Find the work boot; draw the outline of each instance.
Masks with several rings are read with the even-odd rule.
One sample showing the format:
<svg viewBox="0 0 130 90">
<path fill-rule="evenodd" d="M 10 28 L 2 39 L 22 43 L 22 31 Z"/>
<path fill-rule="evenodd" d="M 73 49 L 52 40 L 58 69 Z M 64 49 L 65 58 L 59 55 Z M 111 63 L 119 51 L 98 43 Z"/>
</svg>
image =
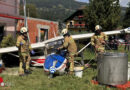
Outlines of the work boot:
<svg viewBox="0 0 130 90">
<path fill-rule="evenodd" d="M 33 69 L 29 68 L 29 71 L 33 71 Z"/>
<path fill-rule="evenodd" d="M 69 71 L 68 73 L 69 75 L 73 75 L 75 73 L 73 71 Z"/>
<path fill-rule="evenodd" d="M 19 74 L 20 78 L 21 77 L 25 76 L 25 74 Z"/>
<path fill-rule="evenodd" d="M 25 70 L 25 74 L 31 74 L 33 73 L 29 70 Z"/>
<path fill-rule="evenodd" d="M 24 73 L 24 71 L 19 71 L 19 76 L 25 76 Z"/>
</svg>

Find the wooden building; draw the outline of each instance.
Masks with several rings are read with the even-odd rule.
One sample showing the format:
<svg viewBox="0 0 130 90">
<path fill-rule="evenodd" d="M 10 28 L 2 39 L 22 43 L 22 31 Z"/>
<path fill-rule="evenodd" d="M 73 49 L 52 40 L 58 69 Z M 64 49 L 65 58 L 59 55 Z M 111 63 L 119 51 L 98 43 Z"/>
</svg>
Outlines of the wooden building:
<svg viewBox="0 0 130 90">
<path fill-rule="evenodd" d="M 66 24 L 66 28 L 70 31 L 78 31 L 79 32 L 87 30 L 87 23 L 84 17 L 84 11 L 83 13 L 84 8 L 81 8 L 79 9 L 66 19 L 64 21 Z"/>
</svg>

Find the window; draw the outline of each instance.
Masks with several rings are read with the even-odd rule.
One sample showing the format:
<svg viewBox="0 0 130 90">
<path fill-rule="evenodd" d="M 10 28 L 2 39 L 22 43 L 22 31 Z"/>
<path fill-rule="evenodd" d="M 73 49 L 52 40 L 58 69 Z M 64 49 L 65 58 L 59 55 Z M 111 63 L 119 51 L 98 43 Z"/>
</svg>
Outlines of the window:
<svg viewBox="0 0 130 90">
<path fill-rule="evenodd" d="M 41 34 L 40 37 L 40 41 L 43 41 L 48 39 L 48 29 L 41 28 L 40 33 Z"/>
<path fill-rule="evenodd" d="M 4 26 L 0 26 L 0 43 L 2 41 L 4 34 Z"/>
</svg>

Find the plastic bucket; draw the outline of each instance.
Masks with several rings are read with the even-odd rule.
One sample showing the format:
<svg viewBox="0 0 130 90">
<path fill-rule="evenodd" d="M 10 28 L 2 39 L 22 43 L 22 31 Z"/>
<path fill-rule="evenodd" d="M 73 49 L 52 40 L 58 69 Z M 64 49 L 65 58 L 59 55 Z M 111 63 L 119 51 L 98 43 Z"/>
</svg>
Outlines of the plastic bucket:
<svg viewBox="0 0 130 90">
<path fill-rule="evenodd" d="M 74 68 L 75 76 L 81 78 L 82 78 L 83 72 L 84 67 L 80 66 L 82 67 L 76 67 Z"/>
</svg>

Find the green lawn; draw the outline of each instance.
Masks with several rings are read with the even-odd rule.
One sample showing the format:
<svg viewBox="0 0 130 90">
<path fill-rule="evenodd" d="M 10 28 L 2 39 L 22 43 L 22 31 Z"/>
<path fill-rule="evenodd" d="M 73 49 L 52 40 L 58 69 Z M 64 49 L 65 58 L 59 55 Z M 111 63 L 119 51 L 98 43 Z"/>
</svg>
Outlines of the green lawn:
<svg viewBox="0 0 130 90">
<path fill-rule="evenodd" d="M 1 90 L 1 89 L 6 90 L 4 89 L 9 90 L 117 90 L 114 88 L 108 88 L 104 86 L 99 85 L 95 85 L 91 83 L 92 78 L 96 75 L 96 70 L 95 70 L 91 68 L 86 69 L 83 74 L 83 78 L 79 78 L 74 76 L 67 75 L 59 76 L 54 77 L 56 78 L 50 79 L 49 79 L 47 75 L 44 73 L 42 68 L 35 68 L 32 74 L 27 76 L 22 77 L 16 76 L 1 75 L 3 78 L 5 82 L 6 83 L 8 84 L 9 82 L 10 86 L 9 87 L 5 87 L 1 88 L 0 89 Z"/>
<path fill-rule="evenodd" d="M 55 78 L 51 79 L 48 78 L 48 77 L 43 70 L 43 68 L 33 68 L 33 73 L 27 76 L 21 77 L 13 75 L 9 75 L 1 74 L 0 76 L 3 77 L 4 81 L 4 82 L 8 84 L 8 87 L 0 87 L 0 90 L 118 90 L 115 88 L 109 88 L 105 86 L 101 85 L 95 85 L 91 83 L 92 78 L 96 76 L 97 72 L 97 70 L 92 68 L 92 67 L 85 69 L 83 73 L 83 78 L 74 77 L 76 76 L 72 75 L 73 76 L 68 75 L 56 76 Z M 85 59 L 86 60 L 94 59 L 95 57 L 95 53 L 93 52 L 88 49 L 87 49 L 84 51 Z M 14 67 L 16 68 L 12 68 L 10 69 L 18 70 L 18 67 Z M 123 51 L 123 47 L 118 51 L 122 52 Z M 97 64 L 93 64 L 92 66 L 96 65 Z M 130 52 L 129 54 L 129 59 L 130 57 Z"/>
</svg>

